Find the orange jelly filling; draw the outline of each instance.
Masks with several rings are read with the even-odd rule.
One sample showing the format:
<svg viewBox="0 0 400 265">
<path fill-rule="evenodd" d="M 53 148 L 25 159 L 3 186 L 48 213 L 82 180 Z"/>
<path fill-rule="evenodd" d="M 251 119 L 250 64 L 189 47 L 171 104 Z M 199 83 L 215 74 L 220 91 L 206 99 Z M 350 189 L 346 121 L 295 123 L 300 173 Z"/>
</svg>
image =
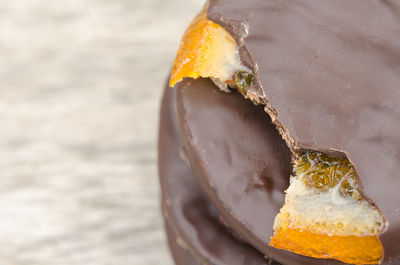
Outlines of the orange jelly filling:
<svg viewBox="0 0 400 265">
<path fill-rule="evenodd" d="M 277 217 L 279 221 L 269 244 L 273 247 L 290 251 L 299 254 L 316 258 L 327 258 L 336 259 L 346 263 L 357 264 L 378 264 L 383 255 L 383 249 L 382 244 L 377 235 L 383 228 L 383 223 L 377 222 L 372 230 L 358 234 L 351 233 L 340 222 L 334 227 L 325 223 L 304 224 L 304 220 L 299 219 L 286 212 L 286 209 L 290 212 L 293 208 L 288 207 Z M 353 201 L 357 205 L 362 203 L 363 199 L 359 191 L 356 177 L 354 169 L 350 162 L 346 159 L 334 158 L 322 153 L 313 151 L 306 151 L 298 153 L 297 160 L 294 166 L 296 176 L 312 194 L 323 195 L 335 189 L 340 196 L 347 200 Z M 308 205 L 307 210 L 311 212 L 300 218 L 312 218 L 314 214 Z M 286 197 L 293 192 L 288 189 Z M 289 200 L 284 203 L 286 204 L 294 203 Z M 313 197 L 313 200 L 317 200 L 321 197 Z M 355 224 L 354 228 L 361 228 Z M 332 219 L 327 219 L 328 224 Z M 347 211 L 352 211 L 351 207 Z M 292 199 L 297 197 L 289 197 Z"/>
<path fill-rule="evenodd" d="M 284 249 L 299 254 L 316 258 L 330 258 L 339 260 L 346 263 L 357 264 L 378 264 L 383 255 L 383 250 L 381 242 L 377 236 L 339 236 L 313 233 L 308 231 L 302 231 L 298 229 L 282 228 L 277 231 L 271 239 L 270 245 L 275 248 Z"/>
<path fill-rule="evenodd" d="M 223 83 L 233 78 L 231 71 L 234 65 L 238 63 L 237 44 L 233 37 L 221 26 L 206 18 L 207 10 L 205 9 L 195 17 L 188 28 L 185 32 L 181 42 L 180 48 L 176 57 L 170 79 L 170 86 L 172 86 L 186 77 L 194 78 L 203 77 L 210 77 L 220 79 Z"/>
</svg>

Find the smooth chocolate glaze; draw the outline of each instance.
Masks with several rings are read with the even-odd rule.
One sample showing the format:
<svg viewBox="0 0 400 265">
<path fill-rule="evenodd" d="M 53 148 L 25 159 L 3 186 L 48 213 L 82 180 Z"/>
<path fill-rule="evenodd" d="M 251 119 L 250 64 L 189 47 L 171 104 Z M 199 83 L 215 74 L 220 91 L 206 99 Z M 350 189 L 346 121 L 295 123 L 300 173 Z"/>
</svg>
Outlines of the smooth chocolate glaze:
<svg viewBox="0 0 400 265">
<path fill-rule="evenodd" d="M 174 88 L 167 88 L 164 95 L 160 114 L 159 141 L 159 171 L 163 202 L 163 209 L 164 215 L 168 222 L 180 239 L 186 245 L 186 249 L 192 253 L 192 255 L 198 258 L 201 264 L 224 265 L 259 265 L 276 264 L 267 259 L 259 252 L 247 244 L 240 242 L 233 236 L 229 232 L 225 227 L 218 222 L 218 215 L 215 209 L 206 198 L 195 178 L 191 169 L 185 161 L 180 136 L 176 124 L 176 115 L 174 109 Z"/>
<path fill-rule="evenodd" d="M 165 228 L 167 235 L 167 239 L 170 250 L 176 265 L 202 265 L 194 255 L 187 249 L 186 249 L 178 243 L 181 239 L 179 237 L 175 232 L 173 227 L 169 224 L 169 222 L 165 217 Z"/>
<path fill-rule="evenodd" d="M 361 180 L 363 192 L 374 202 L 387 218 L 390 224 L 388 231 L 381 236 L 385 252 L 384 262 L 400 258 L 400 76 L 400 0 L 331 0 L 327 1 L 315 0 L 254 0 L 250 1 L 234 0 L 211 0 L 208 12 L 209 18 L 225 27 L 240 44 L 241 59 L 255 71 L 257 78 L 256 86 L 249 88 L 250 95 L 266 105 L 268 112 L 293 151 L 301 149 L 310 149 L 328 152 L 338 155 L 346 155 L 355 167 Z"/>
</svg>

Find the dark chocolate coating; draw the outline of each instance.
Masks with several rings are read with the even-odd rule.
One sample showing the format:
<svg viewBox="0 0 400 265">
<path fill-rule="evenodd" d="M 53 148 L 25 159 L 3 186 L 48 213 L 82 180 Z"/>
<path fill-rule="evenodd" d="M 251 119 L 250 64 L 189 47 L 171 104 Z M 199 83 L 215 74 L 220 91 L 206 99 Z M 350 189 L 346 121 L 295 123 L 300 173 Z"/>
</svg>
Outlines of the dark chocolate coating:
<svg viewBox="0 0 400 265">
<path fill-rule="evenodd" d="M 292 150 L 311 149 L 346 154 L 355 167 L 360 177 L 363 191 L 378 206 L 390 223 L 389 230 L 381 236 L 384 246 L 386 261 L 400 257 L 400 76 L 400 0 L 331 0 L 327 1 L 315 0 L 254 0 L 250 1 L 234 0 L 211 0 L 208 13 L 209 18 L 225 27 L 240 44 L 241 57 L 244 62 L 253 68 L 257 76 L 257 85 L 248 90 L 259 96 L 261 101 L 268 106 L 270 114 L 282 131 Z"/>
<path fill-rule="evenodd" d="M 202 265 L 193 255 L 190 251 L 181 246 L 178 242 L 180 239 L 179 240 L 179 235 L 176 235 L 174 230 L 167 219 L 165 219 L 165 227 L 167 235 L 167 239 L 170 250 L 176 265 Z"/>
<path fill-rule="evenodd" d="M 200 259 L 202 264 L 223 265 L 264 265 L 268 264 L 269 260 L 265 259 L 262 254 L 247 244 L 240 242 L 228 232 L 228 230 L 218 222 L 218 215 L 215 209 L 206 198 L 195 178 L 191 169 L 184 160 L 184 156 L 179 133 L 176 124 L 176 115 L 174 109 L 174 88 L 167 88 L 162 101 L 159 135 L 159 170 L 162 193 L 164 214 L 170 225 L 185 243 L 188 249 L 192 254 Z"/>
<path fill-rule="evenodd" d="M 197 80 L 185 80 L 176 86 L 177 91 L 176 102 L 178 118 L 180 128 L 191 166 L 203 189 L 224 219 L 228 226 L 242 238 L 270 257 L 285 265 L 316 264 L 344 264 L 337 261 L 315 259 L 272 248 L 268 244 L 273 233 L 273 224 L 275 217 L 284 203 L 284 191 L 289 185 L 289 177 L 291 173 L 290 153 L 288 148 L 262 107 L 253 105 L 250 101 L 246 100 L 236 91 L 229 93 L 220 92 L 209 80 L 201 79 Z"/>
</svg>

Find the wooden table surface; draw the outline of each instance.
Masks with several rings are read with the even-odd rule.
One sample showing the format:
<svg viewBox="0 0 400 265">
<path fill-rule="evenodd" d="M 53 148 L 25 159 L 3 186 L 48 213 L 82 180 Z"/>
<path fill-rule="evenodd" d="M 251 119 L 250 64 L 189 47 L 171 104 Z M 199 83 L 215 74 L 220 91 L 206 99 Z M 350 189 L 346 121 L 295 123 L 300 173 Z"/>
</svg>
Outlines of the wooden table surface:
<svg viewBox="0 0 400 265">
<path fill-rule="evenodd" d="M 81 264 L 90 265 L 135 265 L 172 264 L 166 244 L 160 211 L 158 179 L 156 163 L 156 143 L 159 103 L 163 85 L 184 29 L 203 4 L 203 0 L 21 0 L 12 1 L 0 0 L 0 7 L 0 255 L 0 264 L 47 265 Z"/>
</svg>

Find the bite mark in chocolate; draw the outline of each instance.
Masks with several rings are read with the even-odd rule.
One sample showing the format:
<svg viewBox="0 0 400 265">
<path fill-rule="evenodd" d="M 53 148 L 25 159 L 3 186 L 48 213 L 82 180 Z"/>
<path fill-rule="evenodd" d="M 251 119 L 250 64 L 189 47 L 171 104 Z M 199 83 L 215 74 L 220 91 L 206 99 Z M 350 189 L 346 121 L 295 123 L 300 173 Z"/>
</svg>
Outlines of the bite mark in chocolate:
<svg viewBox="0 0 400 265">
<path fill-rule="evenodd" d="M 276 216 L 284 202 L 284 190 L 289 186 L 288 179 L 292 169 L 289 150 L 267 115 L 265 113 L 262 106 L 257 106 L 246 100 L 236 91 L 229 93 L 222 93 L 215 87 L 211 81 L 203 79 L 193 80 L 188 79 L 174 86 L 177 90 L 176 99 L 177 114 L 184 145 L 192 168 L 201 186 L 230 228 L 240 237 L 267 255 L 285 265 L 321 265 L 321 260 L 303 256 L 273 248 L 268 245 L 269 239 L 273 234 L 272 227 Z M 260 178 L 268 177 L 273 183 L 270 189 L 260 188 L 261 183 Z M 324 264 L 330 265 L 343 263 L 331 260 L 323 260 Z"/>
</svg>

